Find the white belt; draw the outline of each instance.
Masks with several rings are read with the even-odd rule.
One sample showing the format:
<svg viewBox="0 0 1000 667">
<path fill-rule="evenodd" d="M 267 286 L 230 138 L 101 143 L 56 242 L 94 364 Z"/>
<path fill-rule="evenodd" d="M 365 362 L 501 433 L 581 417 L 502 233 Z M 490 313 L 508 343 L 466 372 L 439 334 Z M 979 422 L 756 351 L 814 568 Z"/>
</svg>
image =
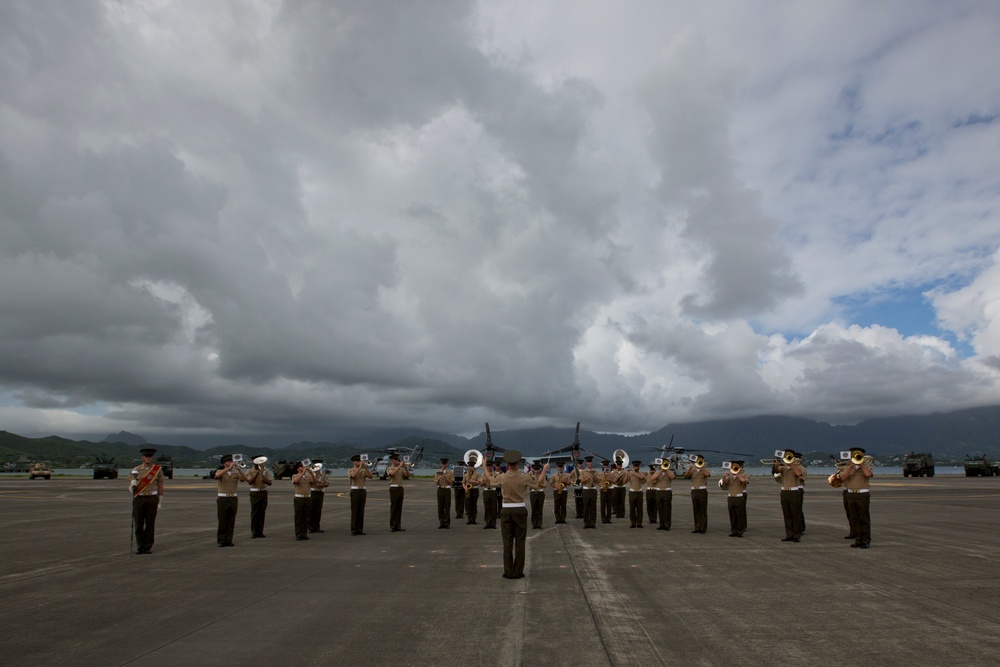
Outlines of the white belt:
<svg viewBox="0 0 1000 667">
<path fill-rule="evenodd" d="M 703 486 L 699 487 L 692 487 L 692 490 L 703 490 L 707 488 L 706 486 Z"/>
<path fill-rule="evenodd" d="M 249 490 L 251 493 L 254 492 L 258 492 L 267 491 L 267 489 L 260 489 L 251 487 Z"/>
<path fill-rule="evenodd" d="M 142 493 L 138 494 L 139 497 L 146 496 L 154 496 L 158 495 L 158 491 L 151 491 L 153 492 L 146 493 Z"/>
<path fill-rule="evenodd" d="M 740 497 L 744 496 L 744 493 L 740 492 L 742 493 L 734 494 L 730 494 L 729 498 L 730 497 Z"/>
<path fill-rule="evenodd" d="M 846 489 L 848 493 L 869 493 L 869 489 L 864 488 L 862 489 Z"/>
<path fill-rule="evenodd" d="M 218 493 L 218 497 L 237 497 L 237 493 Z"/>
<path fill-rule="evenodd" d="M 355 486 L 351 486 L 350 489 L 353 490 L 365 490 L 365 487 Z"/>
<path fill-rule="evenodd" d="M 795 487 L 794 486 L 795 490 L 804 490 L 804 486 L 802 485 L 798 485 L 800 486 Z"/>
<path fill-rule="evenodd" d="M 596 488 L 597 487 L 589 486 L 583 486 L 582 489 L 585 490 L 595 490 Z"/>
<path fill-rule="evenodd" d="M 539 493 L 544 494 L 545 492 L 545 490 L 539 490 L 532 489 L 531 488 L 530 493 L 536 494 Z"/>
<path fill-rule="evenodd" d="M 296 498 L 308 498 L 311 496 L 308 494 L 299 494 L 298 493 L 294 494 L 295 499 Z"/>
<path fill-rule="evenodd" d="M 316 493 L 323 493 L 324 491 L 323 489 L 313 488 L 311 488 L 311 492 Z M 351 487 L 354 488 L 356 487 Z"/>
<path fill-rule="evenodd" d="M 672 488 L 667 488 L 665 489 L 656 489 L 656 491 L 661 492 L 667 492 L 672 493 Z"/>
<path fill-rule="evenodd" d="M 792 491 L 797 490 L 798 487 L 789 487 L 791 488 L 782 487 L 781 491 Z"/>
<path fill-rule="evenodd" d="M 504 502 L 503 505 L 504 508 L 513 508 L 518 507 L 523 508 L 525 507 L 525 503 L 521 502 L 520 503 L 516 503 Z"/>
<path fill-rule="evenodd" d="M 642 492 L 641 488 L 640 490 L 629 489 L 630 493 L 642 493 Z"/>
<path fill-rule="evenodd" d="M 390 484 L 389 487 L 392 488 L 397 488 L 402 486 L 399 484 Z"/>
</svg>

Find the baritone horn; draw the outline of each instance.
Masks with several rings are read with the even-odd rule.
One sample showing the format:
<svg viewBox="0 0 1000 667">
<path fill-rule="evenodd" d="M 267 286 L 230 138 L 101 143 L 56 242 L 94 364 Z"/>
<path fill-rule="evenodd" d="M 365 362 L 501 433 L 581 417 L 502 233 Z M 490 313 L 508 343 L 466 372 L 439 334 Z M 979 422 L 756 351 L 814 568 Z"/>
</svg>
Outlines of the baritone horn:
<svg viewBox="0 0 1000 667">
<path fill-rule="evenodd" d="M 705 459 L 700 455 L 692 454 L 688 456 L 688 461 L 697 468 L 703 468 L 705 465 Z"/>
<path fill-rule="evenodd" d="M 731 464 L 730 470 L 731 474 L 736 475 L 740 474 L 742 470 L 742 466 L 738 463 L 735 462 Z"/>
<path fill-rule="evenodd" d="M 796 458 L 794 450 L 785 450 L 782 454 L 781 459 L 786 465 L 790 465 L 794 463 Z"/>
<path fill-rule="evenodd" d="M 654 463 L 659 465 L 660 469 L 663 471 L 669 471 L 671 464 L 669 457 L 662 457 L 664 458 L 659 458 L 654 461 Z"/>
<path fill-rule="evenodd" d="M 473 468 L 477 467 L 480 463 L 484 461 L 484 455 L 479 450 L 471 449 L 466 451 L 463 456 L 463 460 L 466 465 Z"/>
<path fill-rule="evenodd" d="M 629 455 L 624 449 L 618 449 L 614 451 L 612 459 L 616 463 L 620 460 L 623 467 L 627 467 L 629 463 Z"/>
</svg>

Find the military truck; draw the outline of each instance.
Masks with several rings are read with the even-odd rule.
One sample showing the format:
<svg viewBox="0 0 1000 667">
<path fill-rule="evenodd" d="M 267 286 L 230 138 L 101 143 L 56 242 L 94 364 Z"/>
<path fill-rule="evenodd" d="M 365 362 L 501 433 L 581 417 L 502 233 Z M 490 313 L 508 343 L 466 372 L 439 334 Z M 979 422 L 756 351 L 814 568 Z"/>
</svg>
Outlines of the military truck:
<svg viewBox="0 0 1000 667">
<path fill-rule="evenodd" d="M 173 479 L 174 470 L 171 456 L 161 455 L 156 460 L 157 465 L 160 465 L 165 478 L 169 479 Z"/>
<path fill-rule="evenodd" d="M 979 476 L 995 476 L 1000 475 L 1000 466 L 992 464 L 985 455 L 969 455 L 964 462 L 965 475 L 968 477 Z"/>
<path fill-rule="evenodd" d="M 119 474 L 118 467 L 114 462 L 114 458 L 106 459 L 97 458 L 93 467 L 93 479 L 117 479 Z"/>
<path fill-rule="evenodd" d="M 38 462 L 31 466 L 28 471 L 29 475 L 29 479 L 34 479 L 40 477 L 47 480 L 51 479 L 52 470 L 46 462 Z"/>
<path fill-rule="evenodd" d="M 935 464 L 931 453 L 916 453 L 912 452 L 904 458 L 903 473 L 903 477 L 923 477 L 921 476 L 933 477 L 935 473 Z"/>
<path fill-rule="evenodd" d="M 275 463 L 272 471 L 275 480 L 279 480 L 285 478 L 291 479 L 296 474 L 298 461 L 289 461 L 282 459 Z"/>
</svg>

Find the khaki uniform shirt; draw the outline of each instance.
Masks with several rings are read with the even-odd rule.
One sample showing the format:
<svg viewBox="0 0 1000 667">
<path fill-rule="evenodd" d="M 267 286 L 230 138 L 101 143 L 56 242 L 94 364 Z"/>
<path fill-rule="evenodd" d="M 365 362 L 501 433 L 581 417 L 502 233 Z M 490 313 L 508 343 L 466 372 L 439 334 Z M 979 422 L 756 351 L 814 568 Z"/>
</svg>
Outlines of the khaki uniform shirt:
<svg viewBox="0 0 1000 667">
<path fill-rule="evenodd" d="M 238 484 L 241 480 L 237 469 L 235 466 L 228 471 L 218 470 L 215 477 L 217 483 L 218 493 L 224 493 L 233 495 L 237 493 Z"/>
<path fill-rule="evenodd" d="M 359 489 L 365 489 L 366 479 L 372 479 L 373 475 L 370 470 L 366 465 L 363 464 L 359 467 L 354 467 L 349 471 L 348 475 L 352 489 L 356 487 Z"/>
<path fill-rule="evenodd" d="M 599 484 L 598 477 L 600 473 L 592 469 L 583 468 L 579 472 L 579 478 L 580 482 L 584 488 L 596 488 Z"/>
<path fill-rule="evenodd" d="M 158 492 L 158 487 L 162 484 L 165 477 L 161 468 L 157 472 L 148 485 L 137 495 L 144 496 L 152 495 L 154 492 Z M 141 463 L 130 473 L 130 479 L 137 481 L 145 477 L 151 468 L 158 464 L 152 463 L 149 464 Z"/>
<path fill-rule="evenodd" d="M 551 488 L 558 490 L 560 482 L 564 485 L 564 491 L 574 483 L 571 475 L 565 472 L 557 472 L 552 475 L 549 481 Z"/>
<path fill-rule="evenodd" d="M 272 476 L 269 470 L 265 468 L 261 469 L 254 467 L 247 474 L 249 483 L 252 489 L 265 490 L 269 481 L 273 481 Z"/>
<path fill-rule="evenodd" d="M 651 475 L 651 479 L 655 474 L 656 478 L 653 482 L 654 485 L 657 490 L 671 490 L 672 481 L 675 475 L 672 470 L 660 470 Z"/>
<path fill-rule="evenodd" d="M 741 472 L 737 476 L 727 472 L 723 475 L 723 480 L 728 482 L 728 496 L 739 496 L 744 493 L 749 483 L 749 479 L 746 474 Z"/>
<path fill-rule="evenodd" d="M 311 496 L 311 482 L 312 478 L 308 469 L 302 476 L 299 482 L 295 482 L 293 477 L 293 487 L 295 495 Z"/>
<path fill-rule="evenodd" d="M 501 488 L 503 504 L 506 506 L 512 504 L 523 504 L 525 494 L 529 488 L 538 489 L 544 486 L 544 479 L 539 480 L 535 476 L 527 474 L 519 470 L 509 470 L 494 477 L 495 483 Z"/>
<path fill-rule="evenodd" d="M 699 469 L 693 466 L 688 470 L 692 470 L 691 476 L 692 490 L 701 488 L 707 486 L 707 479 L 710 475 L 710 472 L 707 467 L 708 466 Z"/>
<path fill-rule="evenodd" d="M 622 487 L 625 485 L 627 472 L 623 469 L 620 470 L 616 468 L 609 473 L 611 482 L 614 486 Z"/>
<path fill-rule="evenodd" d="M 388 474 L 391 469 L 387 469 L 387 474 L 390 485 L 403 486 L 403 480 L 409 478 L 410 474 L 406 465 L 402 465 L 392 474 Z"/>
<path fill-rule="evenodd" d="M 316 482 L 310 486 L 311 491 L 315 491 L 324 492 L 326 488 L 330 485 L 329 476 L 321 470 L 320 472 L 316 473 Z"/>
<path fill-rule="evenodd" d="M 865 476 L 860 469 L 854 469 L 853 463 L 844 468 L 844 473 L 851 472 L 850 477 L 846 477 L 843 473 L 841 476 L 843 483 L 843 488 L 850 490 L 866 489 L 870 488 L 870 478 Z"/>
<path fill-rule="evenodd" d="M 646 475 L 640 471 L 632 469 L 627 472 L 626 480 L 630 491 L 641 491 L 644 483 L 646 479 Z"/>
<path fill-rule="evenodd" d="M 440 469 L 435 472 L 434 481 L 438 488 L 450 488 L 454 482 L 454 472 L 449 469 Z"/>
<path fill-rule="evenodd" d="M 806 475 L 806 471 L 802 466 L 788 465 L 782 465 L 779 470 L 781 477 L 781 486 L 783 490 L 788 489 L 794 489 L 801 485 Z"/>
<path fill-rule="evenodd" d="M 475 470 L 471 468 L 466 468 L 465 474 L 463 476 L 463 485 L 471 485 L 472 488 L 478 488 L 481 484 L 483 480 L 483 476 L 475 472 Z"/>
</svg>

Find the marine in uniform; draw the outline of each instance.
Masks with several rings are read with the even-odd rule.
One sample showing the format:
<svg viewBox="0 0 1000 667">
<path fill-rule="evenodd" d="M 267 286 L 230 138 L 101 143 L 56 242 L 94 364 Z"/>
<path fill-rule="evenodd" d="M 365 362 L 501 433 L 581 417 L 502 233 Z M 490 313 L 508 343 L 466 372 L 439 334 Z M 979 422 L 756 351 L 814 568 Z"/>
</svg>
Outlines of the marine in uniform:
<svg viewBox="0 0 1000 667">
<path fill-rule="evenodd" d="M 657 530 L 670 530 L 671 526 L 672 510 L 672 482 L 676 476 L 674 472 L 669 469 L 669 462 L 666 470 L 662 466 L 650 476 L 650 482 L 655 489 L 655 494 L 657 505 L 658 524 Z"/>
<path fill-rule="evenodd" d="M 217 483 L 217 515 L 218 519 L 217 540 L 218 547 L 231 547 L 235 545 L 233 541 L 238 504 L 237 490 L 239 481 L 247 482 L 248 478 L 234 460 L 233 454 L 226 454 L 221 458 L 222 468 L 215 473 L 215 479 Z"/>
<path fill-rule="evenodd" d="M 484 465 L 484 473 L 481 478 L 481 483 L 483 501 L 484 517 L 484 529 L 496 529 L 496 525 L 498 517 L 499 496 L 495 487 L 491 480 L 491 476 L 485 474 L 488 470 L 492 476 L 497 473 L 496 466 L 493 461 L 487 461 Z"/>
<path fill-rule="evenodd" d="M 544 487 L 540 489 L 529 489 L 530 513 L 530 518 L 532 529 L 539 529 L 543 528 L 543 511 L 545 496 L 545 490 Z M 537 476 L 540 473 L 542 466 L 539 462 L 532 465 L 533 475 Z"/>
<path fill-rule="evenodd" d="M 800 542 L 804 526 L 802 511 L 802 496 L 800 492 L 800 486 L 806 474 L 805 469 L 801 466 L 800 461 L 795 452 L 791 450 L 792 462 L 776 461 L 772 471 L 778 475 L 778 480 L 781 485 L 780 501 L 784 522 L 785 536 L 781 541 L 794 542 Z"/>
<path fill-rule="evenodd" d="M 156 517 L 160 499 L 164 492 L 164 475 L 161 467 L 152 460 L 157 450 L 150 448 L 140 449 L 141 463 L 132 470 L 130 476 L 130 486 L 132 493 L 132 511 L 135 537 L 137 545 L 136 554 L 150 554 L 154 542 Z"/>
<path fill-rule="evenodd" d="M 568 497 L 568 490 L 572 485 L 572 479 L 570 475 L 565 472 L 565 464 L 562 462 L 557 462 L 557 470 L 549 480 L 549 484 L 553 490 L 554 514 L 556 524 L 566 524 L 567 505 Z"/>
<path fill-rule="evenodd" d="M 868 549 L 871 541 L 870 500 L 870 479 L 873 475 L 873 471 L 864 461 L 865 450 L 861 448 L 851 448 L 852 462 L 841 471 L 841 476 L 847 495 L 848 509 L 851 531 L 856 537 L 850 547 Z"/>
<path fill-rule="evenodd" d="M 600 492 L 600 504 L 601 522 L 604 524 L 610 524 L 613 511 L 614 497 L 613 499 L 612 473 L 609 460 L 602 460 L 602 470 L 599 474 Z"/>
<path fill-rule="evenodd" d="M 313 465 L 319 465 L 320 469 L 315 472 L 316 482 L 310 487 L 311 499 L 309 533 L 321 533 L 326 532 L 321 529 L 321 521 L 326 489 L 330 486 L 329 476 L 322 467 L 323 459 L 313 459 Z"/>
<path fill-rule="evenodd" d="M 434 482 L 437 487 L 437 503 L 439 523 L 439 529 L 446 529 L 450 528 L 450 514 L 451 492 L 452 486 L 454 482 L 454 473 L 448 467 L 449 458 L 441 458 L 441 468 L 435 472 L 434 478 Z"/>
<path fill-rule="evenodd" d="M 525 547 L 528 514 L 524 504 L 524 495 L 529 488 L 539 488 L 544 486 L 548 464 L 544 466 L 537 477 L 530 475 L 519 470 L 521 455 L 518 450 L 509 450 L 504 453 L 504 460 L 508 465 L 507 471 L 495 476 L 490 475 L 491 479 L 500 488 L 503 495 L 503 505 L 500 515 L 501 530 L 504 546 L 503 551 L 504 579 L 518 579 L 524 577 Z"/>
<path fill-rule="evenodd" d="M 694 523 L 694 528 L 691 532 L 703 534 L 707 532 L 707 507 L 708 501 L 707 482 L 710 472 L 706 465 L 698 466 L 693 462 L 684 473 L 684 477 L 690 479 L 692 484 L 691 492 Z"/>
<path fill-rule="evenodd" d="M 731 469 L 723 474 L 722 481 L 722 487 L 728 491 L 727 502 L 731 530 L 730 537 L 742 538 L 746 529 L 747 523 L 746 503 L 747 499 L 746 490 L 749 483 L 749 478 L 744 471 L 745 461 L 732 461 Z"/>
<path fill-rule="evenodd" d="M 623 461 L 616 458 L 614 470 L 610 473 L 613 487 L 614 510 L 616 518 L 625 518 L 625 506 L 627 473 L 623 468 Z"/>
<path fill-rule="evenodd" d="M 273 477 L 270 471 L 261 463 L 255 462 L 265 457 L 259 456 L 254 457 L 255 464 L 246 475 L 250 486 L 250 525 L 252 538 L 265 538 L 264 530 L 266 511 L 268 503 L 268 487 L 273 484 Z"/>
<path fill-rule="evenodd" d="M 365 535 L 364 528 L 364 517 L 367 493 L 365 486 L 367 480 L 374 478 L 366 462 L 362 461 L 361 456 L 356 454 L 350 458 L 353 465 L 348 474 L 350 485 L 350 509 L 351 513 L 350 522 L 352 536 Z"/>
<path fill-rule="evenodd" d="M 657 496 L 652 478 L 656 471 L 656 466 L 653 464 L 649 464 L 647 474 L 646 472 L 647 486 L 645 492 L 647 518 L 650 525 L 655 525 L 657 522 Z"/>
<path fill-rule="evenodd" d="M 466 500 L 465 501 L 465 512 L 467 519 L 467 524 L 473 525 L 477 524 L 478 510 L 478 504 L 482 479 L 481 475 L 477 474 L 473 466 L 466 466 L 465 472 L 463 476 L 462 484 L 465 489 Z"/>
<path fill-rule="evenodd" d="M 311 488 L 315 478 L 315 473 L 302 461 L 295 463 L 297 472 L 292 477 L 293 492 L 294 528 L 296 540 L 302 541 L 311 539 L 307 536 L 311 507 Z"/>
<path fill-rule="evenodd" d="M 458 484 L 453 484 L 455 508 L 456 513 L 454 518 L 459 519 L 464 517 L 466 500 L 466 491 L 460 479 Z"/>
<path fill-rule="evenodd" d="M 626 472 L 626 480 L 628 487 L 628 491 L 630 528 L 643 528 L 643 495 L 642 488 L 646 481 L 646 475 L 640 471 L 641 462 L 637 460 L 632 462 L 632 468 Z"/>
<path fill-rule="evenodd" d="M 386 475 L 389 482 L 390 511 L 389 520 L 391 533 L 405 531 L 401 526 L 402 507 L 404 498 L 404 490 L 403 481 L 411 476 L 407 463 L 401 461 L 398 453 L 392 452 L 389 457 L 390 462 L 386 471 Z"/>
<path fill-rule="evenodd" d="M 580 469 L 578 473 L 578 479 L 582 489 L 583 512 L 584 528 L 596 528 L 597 506 L 597 497 L 600 473 L 593 469 L 593 456 L 586 456 L 584 460 L 585 461 L 584 468 Z"/>
</svg>

